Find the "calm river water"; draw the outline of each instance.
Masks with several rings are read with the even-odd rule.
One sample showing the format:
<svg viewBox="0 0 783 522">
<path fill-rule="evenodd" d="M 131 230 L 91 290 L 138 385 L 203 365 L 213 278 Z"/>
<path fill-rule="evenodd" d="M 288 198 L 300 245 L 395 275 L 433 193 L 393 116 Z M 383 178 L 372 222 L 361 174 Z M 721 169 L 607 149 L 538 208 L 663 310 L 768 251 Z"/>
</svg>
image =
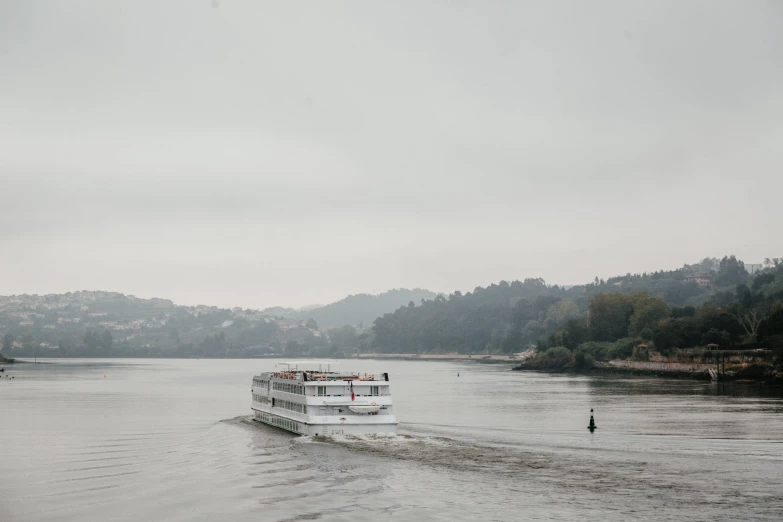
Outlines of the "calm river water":
<svg viewBox="0 0 783 522">
<path fill-rule="evenodd" d="M 190 521 L 399 520 L 403 521 L 466 520 L 783 520 L 783 399 L 779 391 L 757 387 L 649 379 L 566 376 L 511 372 L 509 366 L 417 361 L 345 361 L 340 369 L 390 373 L 400 435 L 392 437 L 338 437 L 318 443 L 248 421 L 251 375 L 275 368 L 272 360 L 54 360 L 44 364 L 10 365 L 0 383 L 0 521 Z M 586 430 L 591 406 L 599 428 L 593 435 Z"/>
</svg>

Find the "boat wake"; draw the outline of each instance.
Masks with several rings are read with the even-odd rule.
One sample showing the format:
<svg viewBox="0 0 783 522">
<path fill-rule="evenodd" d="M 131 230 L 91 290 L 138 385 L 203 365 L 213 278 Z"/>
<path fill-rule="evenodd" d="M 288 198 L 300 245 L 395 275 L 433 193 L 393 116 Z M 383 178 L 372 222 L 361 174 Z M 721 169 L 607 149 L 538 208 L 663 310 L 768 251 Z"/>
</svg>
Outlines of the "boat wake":
<svg viewBox="0 0 783 522">
<path fill-rule="evenodd" d="M 259 425 L 259 424 L 253 421 L 253 415 L 243 415 L 232 418 L 220 420 L 219 422 L 225 424 L 232 425 L 240 427 L 255 427 Z"/>
<path fill-rule="evenodd" d="M 313 469 L 317 477 L 339 473 L 331 480 L 334 487 L 343 487 L 345 482 L 359 482 L 376 483 L 389 473 L 424 473 L 434 477 L 450 476 L 457 480 L 475 481 L 476 476 L 486 477 L 476 483 L 497 485 L 502 482 L 508 491 L 517 491 L 524 484 L 554 484 L 570 492 L 581 491 L 596 495 L 615 494 L 622 490 L 625 495 L 649 495 L 653 492 L 666 492 L 668 502 L 690 503 L 700 492 L 687 480 L 695 473 L 686 469 L 665 470 L 647 455 L 632 453 L 619 460 L 617 452 L 586 451 L 575 453 L 537 448 L 533 450 L 515 445 L 465 440 L 424 433 L 370 434 L 295 437 L 286 432 L 253 422 L 250 417 L 237 417 L 222 422 L 246 429 L 252 434 L 252 445 L 260 451 L 258 459 L 274 458 L 302 464 L 297 473 Z M 676 484 L 677 492 L 672 491 L 672 484 Z M 265 471 L 266 475 L 275 476 L 273 472 Z"/>
<path fill-rule="evenodd" d="M 491 447 L 438 436 L 417 436 L 405 434 L 367 434 L 365 435 L 342 435 L 302 437 L 295 440 L 293 444 L 322 444 L 341 447 L 353 452 L 396 460 L 411 461 L 430 466 L 444 466 L 452 470 L 460 470 L 468 472 L 517 473 L 524 469 L 534 469 L 539 470 L 548 466 L 551 460 L 549 456 L 507 448 Z"/>
<path fill-rule="evenodd" d="M 297 441 L 303 444 L 330 444 L 341 445 L 350 447 L 355 446 L 387 444 L 396 445 L 422 444 L 437 445 L 445 445 L 455 441 L 451 439 L 443 437 L 435 437 L 419 436 L 404 434 L 336 434 L 338 435 L 323 436 L 319 435 L 315 436 L 300 437 Z"/>
<path fill-rule="evenodd" d="M 524 470 L 540 470 L 550 465 L 551 457 L 543 454 L 523 451 L 516 448 L 487 446 L 471 442 L 460 441 L 443 436 L 400 434 L 377 434 L 294 436 L 283 431 L 254 422 L 251 416 L 240 416 L 220 422 L 251 430 L 256 434 L 263 432 L 265 436 L 276 440 L 285 439 L 292 445 L 303 450 L 314 449 L 313 445 L 320 445 L 347 450 L 352 453 L 399 461 L 412 461 L 422 465 L 438 467 L 443 466 L 453 470 L 499 474 L 519 473 Z"/>
</svg>

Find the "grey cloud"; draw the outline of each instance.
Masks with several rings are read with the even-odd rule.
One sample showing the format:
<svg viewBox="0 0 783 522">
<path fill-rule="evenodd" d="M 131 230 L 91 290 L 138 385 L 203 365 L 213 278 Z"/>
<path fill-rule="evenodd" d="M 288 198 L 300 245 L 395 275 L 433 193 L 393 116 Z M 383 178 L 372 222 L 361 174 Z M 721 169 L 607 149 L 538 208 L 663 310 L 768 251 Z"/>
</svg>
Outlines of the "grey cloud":
<svg viewBox="0 0 783 522">
<path fill-rule="evenodd" d="M 64 291 L 94 287 L 196 302 L 249 306 L 325 302 L 350 293 L 413 285 L 448 292 L 504 279 L 541 276 L 553 282 L 578 283 L 594 276 L 675 266 L 702 256 L 733 252 L 751 262 L 770 255 L 782 227 L 775 221 L 783 131 L 783 9 L 777 1 L 420 3 L 336 2 L 303 4 L 222 0 L 218 9 L 207 2 L 6 1 L 0 5 L 0 252 L 0 288 L 1 293 Z"/>
</svg>

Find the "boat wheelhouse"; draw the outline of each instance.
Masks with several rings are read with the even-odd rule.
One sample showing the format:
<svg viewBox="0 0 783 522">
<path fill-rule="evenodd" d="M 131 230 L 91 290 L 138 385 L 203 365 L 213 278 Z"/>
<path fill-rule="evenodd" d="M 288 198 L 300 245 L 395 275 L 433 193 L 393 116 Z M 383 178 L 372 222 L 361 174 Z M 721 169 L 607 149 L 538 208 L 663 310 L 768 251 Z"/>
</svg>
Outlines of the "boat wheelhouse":
<svg viewBox="0 0 783 522">
<path fill-rule="evenodd" d="M 280 371 L 262 373 L 253 377 L 252 400 L 253 420 L 281 428 L 298 434 L 309 435 L 357 434 L 372 433 L 396 433 L 397 423 L 393 410 L 388 373 L 374 374 L 347 372 L 334 372 L 330 370 L 331 365 L 317 364 L 318 370 L 300 370 L 298 366 L 308 366 L 301 363 L 284 363 Z"/>
</svg>

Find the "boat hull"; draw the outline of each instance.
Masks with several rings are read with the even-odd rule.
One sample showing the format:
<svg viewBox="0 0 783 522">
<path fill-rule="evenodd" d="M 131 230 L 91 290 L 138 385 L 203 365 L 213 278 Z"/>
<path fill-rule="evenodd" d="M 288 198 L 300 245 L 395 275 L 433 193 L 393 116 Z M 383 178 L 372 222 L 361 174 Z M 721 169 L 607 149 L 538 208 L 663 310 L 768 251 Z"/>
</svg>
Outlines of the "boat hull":
<svg viewBox="0 0 783 522">
<path fill-rule="evenodd" d="M 284 430 L 295 434 L 309 436 L 353 435 L 366 434 L 395 434 L 397 430 L 397 422 L 382 422 L 367 423 L 353 422 L 349 423 L 337 420 L 333 422 L 305 422 L 256 410 L 253 417 L 254 421 Z"/>
</svg>

